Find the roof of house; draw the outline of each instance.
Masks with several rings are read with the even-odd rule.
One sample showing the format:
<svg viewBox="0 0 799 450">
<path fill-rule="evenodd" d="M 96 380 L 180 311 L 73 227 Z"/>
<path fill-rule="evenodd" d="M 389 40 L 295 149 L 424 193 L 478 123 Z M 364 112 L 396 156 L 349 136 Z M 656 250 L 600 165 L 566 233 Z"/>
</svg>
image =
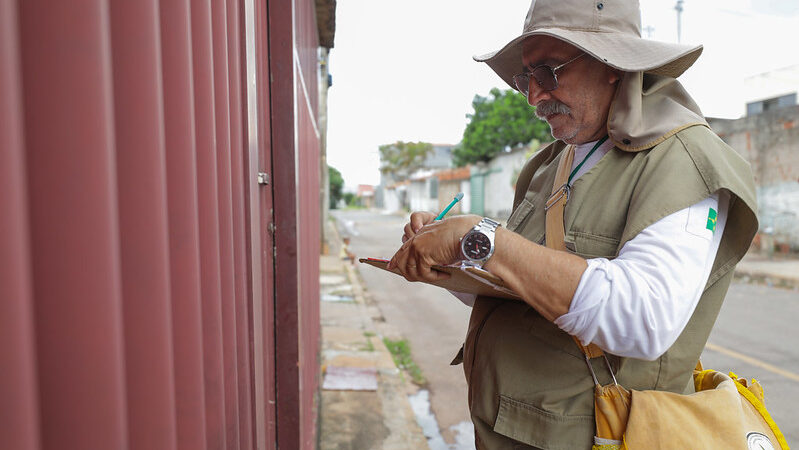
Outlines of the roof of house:
<svg viewBox="0 0 799 450">
<path fill-rule="evenodd" d="M 456 168 L 457 169 L 444 170 L 437 172 L 437 176 L 440 182 L 441 181 L 462 180 L 470 178 L 470 166 L 464 166 L 466 167 Z"/>
<path fill-rule="evenodd" d="M 374 186 L 370 185 L 362 184 L 358 184 L 356 192 L 356 196 L 360 197 L 369 196 L 373 196 L 374 194 Z"/>
</svg>

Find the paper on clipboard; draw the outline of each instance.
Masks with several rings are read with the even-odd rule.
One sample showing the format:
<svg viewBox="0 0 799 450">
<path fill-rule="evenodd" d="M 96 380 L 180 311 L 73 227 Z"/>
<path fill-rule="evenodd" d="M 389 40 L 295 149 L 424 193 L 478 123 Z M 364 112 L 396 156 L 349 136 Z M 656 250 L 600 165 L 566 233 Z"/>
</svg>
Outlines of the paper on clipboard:
<svg viewBox="0 0 799 450">
<path fill-rule="evenodd" d="M 498 277 L 480 268 L 458 264 L 445 266 L 434 265 L 432 269 L 450 274 L 448 279 L 425 283 L 433 285 L 454 291 L 492 297 L 521 300 L 520 296 L 513 291 Z M 373 266 L 402 276 L 397 269 L 391 270 L 387 269 L 388 260 L 375 258 L 360 258 L 359 262 Z"/>
</svg>

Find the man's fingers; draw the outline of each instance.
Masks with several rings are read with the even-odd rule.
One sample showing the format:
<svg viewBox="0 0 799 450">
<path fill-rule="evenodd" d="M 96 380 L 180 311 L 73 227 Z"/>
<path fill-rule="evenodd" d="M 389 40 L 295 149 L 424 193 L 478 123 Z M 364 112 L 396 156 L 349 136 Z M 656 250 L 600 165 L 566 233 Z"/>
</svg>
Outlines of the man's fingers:
<svg viewBox="0 0 799 450">
<path fill-rule="evenodd" d="M 405 254 L 407 258 L 407 249 L 408 245 L 406 241 L 396 252 L 387 265 L 387 269 L 391 270 L 399 268 L 401 257 Z"/>
<path fill-rule="evenodd" d="M 394 258 L 396 259 L 396 267 L 404 277 L 408 278 L 408 271 L 407 264 L 409 256 L 409 252 L 407 249 L 407 244 L 406 242 L 397 253 Z"/>
<path fill-rule="evenodd" d="M 421 279 L 419 272 L 420 268 L 417 266 L 415 260 L 409 259 L 406 264 L 406 271 L 405 278 L 409 281 L 417 281 Z"/>
<path fill-rule="evenodd" d="M 405 243 L 405 242 L 416 234 L 412 229 L 410 223 L 407 223 L 404 227 L 404 233 L 402 238 L 402 242 Z"/>
<path fill-rule="evenodd" d="M 442 280 L 450 277 L 450 274 L 432 269 L 432 267 L 425 265 L 420 265 L 418 269 L 418 273 L 420 277 L 424 280 L 429 282 Z"/>
<path fill-rule="evenodd" d="M 414 212 L 410 218 L 410 226 L 414 233 L 418 233 L 419 230 L 425 225 L 434 221 L 435 215 L 431 213 L 427 212 Z"/>
</svg>

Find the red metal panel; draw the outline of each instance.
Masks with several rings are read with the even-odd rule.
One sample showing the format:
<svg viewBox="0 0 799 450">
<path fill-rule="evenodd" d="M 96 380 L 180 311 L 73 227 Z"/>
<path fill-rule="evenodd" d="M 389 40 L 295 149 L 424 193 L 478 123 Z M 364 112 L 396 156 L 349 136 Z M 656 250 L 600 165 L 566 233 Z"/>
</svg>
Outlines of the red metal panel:
<svg viewBox="0 0 799 450">
<path fill-rule="evenodd" d="M 110 8 L 114 87 L 114 99 L 118 181 L 126 377 L 128 409 L 129 447 L 142 450 L 173 449 L 176 445 L 174 389 L 171 326 L 165 157 L 162 126 L 163 114 L 158 22 L 158 6 L 154 0 L 130 1 L 114 0 Z"/>
<path fill-rule="evenodd" d="M 271 109 L 272 118 L 273 164 L 281 169 L 275 173 L 276 269 L 275 299 L 277 399 L 278 417 L 278 447 L 293 448 L 313 448 L 315 432 L 315 395 L 317 388 L 319 337 L 318 305 L 319 299 L 318 273 L 319 237 L 319 215 L 318 178 L 319 140 L 316 128 L 316 72 L 315 51 L 317 43 L 315 17 L 312 4 L 294 1 L 270 3 L 269 16 L 270 33 Z"/>
<path fill-rule="evenodd" d="M 248 298 L 247 293 L 247 271 L 245 227 L 245 179 L 243 171 L 244 155 L 243 139 L 245 131 L 242 120 L 242 105 L 243 95 L 240 78 L 247 71 L 240 70 L 241 61 L 246 61 L 246 53 L 244 58 L 239 57 L 242 51 L 240 35 L 241 29 L 239 20 L 240 6 L 238 0 L 227 0 L 227 11 L 228 62 L 229 72 L 229 103 L 231 158 L 231 178 L 233 245 L 233 262 L 235 305 L 239 433 L 240 448 L 245 449 L 253 448 L 253 434 L 252 423 L 253 413 L 250 347 Z"/>
<path fill-rule="evenodd" d="M 313 448 L 316 416 L 314 398 L 318 384 L 319 317 L 319 256 L 320 251 L 318 226 L 319 222 L 319 142 L 311 112 L 303 92 L 297 92 L 299 139 L 298 145 L 301 179 L 305 180 L 298 193 L 300 208 L 299 251 L 303 270 L 300 277 L 300 315 L 299 319 L 300 337 L 301 412 L 302 424 L 301 433 L 303 448 Z"/>
<path fill-rule="evenodd" d="M 293 1 L 269 1 L 269 40 L 271 91 L 270 111 L 272 125 L 273 165 L 279 169 L 274 174 L 274 207 L 276 256 L 275 261 L 275 338 L 276 374 L 277 442 L 278 448 L 300 449 L 300 388 L 299 281 L 298 239 L 297 180 L 299 173 L 295 142 L 293 34 Z"/>
<path fill-rule="evenodd" d="M 317 52 L 318 42 L 316 20 L 313 3 L 299 1 L 296 7 L 295 52 L 297 131 L 298 136 L 297 147 L 301 183 L 298 187 L 299 219 L 299 239 L 300 265 L 303 269 L 300 278 L 299 313 L 300 356 L 301 448 L 314 448 L 316 425 L 316 410 L 315 397 L 318 388 L 319 315 L 319 257 L 320 251 L 319 232 L 320 216 L 319 194 L 319 163 L 320 155 L 319 134 L 317 124 Z"/>
<path fill-rule="evenodd" d="M 107 4 L 103 1 L 61 2 L 30 0 L 20 3 L 20 36 L 24 83 L 23 87 L 32 252 L 32 272 L 35 285 L 35 321 L 43 448 L 64 450 L 125 448 L 127 437 L 125 410 L 118 231 L 111 83 Z"/>
<path fill-rule="evenodd" d="M 178 448 L 182 450 L 201 450 L 206 448 L 200 279 L 197 185 L 197 167 L 195 149 L 193 92 L 189 0 L 160 0 L 161 43 L 164 98 L 164 123 L 167 177 L 170 269 L 174 350 L 175 386 Z"/>
<path fill-rule="evenodd" d="M 201 280 L 206 414 L 206 431 L 208 447 L 212 449 L 224 449 L 226 444 L 225 433 L 225 407 L 222 316 L 220 278 L 219 231 L 215 118 L 210 0 L 196 0 L 191 2 L 191 25 L 195 114 L 195 130 L 197 154 L 197 181 L 201 262 Z"/>
<path fill-rule="evenodd" d="M 212 22 L 215 114 L 216 134 L 216 150 L 218 193 L 220 280 L 222 316 L 225 414 L 225 434 L 227 449 L 239 449 L 238 391 L 235 300 L 233 266 L 233 255 L 231 179 L 229 101 L 227 22 L 227 6 L 225 0 L 212 0 Z"/>
<path fill-rule="evenodd" d="M 246 117 L 246 149 L 244 157 L 245 233 L 247 244 L 249 322 L 251 329 L 251 343 L 253 395 L 253 435 L 256 448 L 276 448 L 275 419 L 274 348 L 273 305 L 273 265 L 271 236 L 266 225 L 271 222 L 272 190 L 271 184 L 262 187 L 254 182 L 261 171 L 271 174 L 270 120 L 268 115 L 269 81 L 268 58 L 268 27 L 266 3 L 253 0 L 245 0 L 241 3 L 240 14 L 242 29 L 242 53 L 246 62 L 241 78 L 242 84 L 246 91 L 243 113 Z"/>
<path fill-rule="evenodd" d="M 275 244 L 275 167 L 273 163 L 274 143 L 272 132 L 275 126 L 269 109 L 272 103 L 272 70 L 269 39 L 271 35 L 268 2 L 256 2 L 259 24 L 256 28 L 259 32 L 257 44 L 259 95 L 258 101 L 261 113 L 258 118 L 259 122 L 258 163 L 264 172 L 272 176 L 270 190 L 260 190 L 260 214 L 259 231 L 264 237 L 262 247 L 264 251 L 262 272 L 263 282 L 263 291 L 260 299 L 263 304 L 264 340 L 264 382 L 265 386 L 264 399 L 266 406 L 266 428 L 267 444 L 274 442 L 277 446 L 277 418 L 278 414 L 277 399 L 277 327 L 275 323 L 275 278 L 276 251 Z"/>
<path fill-rule="evenodd" d="M 0 154 L 0 242 L 7 250 L 0 258 L 12 258 L 0 268 L 2 294 L 16 301 L 0 304 L 0 363 L 14 369 L 3 371 L 0 401 L 15 412 L 12 418 L 0 417 L 0 448 L 114 448 L 313 448 L 319 336 L 318 273 L 318 133 L 316 129 L 316 27 L 312 1 L 268 2 L 252 0 L 85 0 L 81 2 L 25 1 L 17 13 L 11 0 L 0 1 L 0 146 L 11 151 Z M 27 153 L 22 146 L 23 126 L 28 138 Z M 255 182 L 262 171 L 272 183 Z M 17 18 L 21 52 L 16 57 Z"/>
<path fill-rule="evenodd" d="M 25 172 L 23 146 L 20 71 L 17 34 L 17 10 L 12 0 L 0 0 L 0 150 L 0 240 L 0 303 L 0 365 L 2 369 L 0 381 L 0 448 L 30 450 L 39 449 L 39 428 L 34 345 L 33 312 L 33 300 L 30 267 L 30 245 L 28 229 L 28 212 L 26 201 Z"/>
</svg>

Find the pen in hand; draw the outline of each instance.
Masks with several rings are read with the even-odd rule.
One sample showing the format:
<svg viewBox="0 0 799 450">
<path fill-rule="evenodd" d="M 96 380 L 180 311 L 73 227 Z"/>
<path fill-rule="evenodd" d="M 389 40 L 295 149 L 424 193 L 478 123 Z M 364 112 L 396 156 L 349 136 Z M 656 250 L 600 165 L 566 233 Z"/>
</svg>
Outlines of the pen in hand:
<svg viewBox="0 0 799 450">
<path fill-rule="evenodd" d="M 459 192 L 454 198 L 447 207 L 438 214 L 434 220 L 441 220 L 452 207 L 459 201 L 463 198 L 464 194 L 463 192 Z"/>
<path fill-rule="evenodd" d="M 434 220 L 435 221 L 441 220 L 446 214 L 459 201 L 463 198 L 464 194 L 463 192 L 459 192 L 453 199 L 448 206 L 437 215 Z M 393 257 L 387 264 L 387 269 L 391 270 L 397 267 Z M 406 228 L 406 233 L 403 237 L 403 243 L 405 243 L 409 238 L 407 229 Z M 418 232 L 418 230 L 413 230 L 414 232 Z M 410 224 L 405 226 L 408 227 Z"/>
</svg>

